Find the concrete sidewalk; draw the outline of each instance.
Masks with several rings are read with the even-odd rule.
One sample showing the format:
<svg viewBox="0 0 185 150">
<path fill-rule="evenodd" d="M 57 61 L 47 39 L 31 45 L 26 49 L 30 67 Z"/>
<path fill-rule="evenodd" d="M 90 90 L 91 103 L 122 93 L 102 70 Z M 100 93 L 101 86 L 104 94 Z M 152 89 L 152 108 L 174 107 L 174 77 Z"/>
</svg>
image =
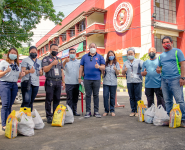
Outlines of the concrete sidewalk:
<svg viewBox="0 0 185 150">
<path fill-rule="evenodd" d="M 118 102 L 125 105 L 125 108 L 116 108 L 116 117 L 108 116 L 100 118 L 96 118 L 92 117 L 88 119 L 84 119 L 84 117 L 75 117 L 75 121 L 74 124 L 68 124 L 63 127 L 53 127 L 45 122 L 46 127 L 42 130 L 35 130 L 35 135 L 31 137 L 26 137 L 20 135 L 14 139 L 9 139 L 4 136 L 4 132 L 0 131 L 0 150 L 22 149 L 31 150 L 55 150 L 59 149 L 66 150 L 86 150 L 90 149 L 103 150 L 143 150 L 147 149 L 154 150 L 158 149 L 163 150 L 181 150 L 185 149 L 185 128 L 170 129 L 169 127 L 154 126 L 153 124 L 149 124 L 138 122 L 138 117 L 129 117 L 130 111 L 130 107 L 128 94 L 125 92 L 121 93 L 118 93 Z M 44 102 L 43 101 L 34 103 L 34 108 L 38 110 L 44 121 L 46 121 L 45 117 Z M 100 91 L 100 113 L 103 115 L 104 111 L 102 93 Z M 13 110 L 14 109 L 18 111 L 20 107 L 20 103 L 13 106 Z M 79 101 L 78 106 L 78 113 L 81 113 L 81 101 Z M 66 103 L 65 101 L 61 101 L 62 105 Z M 146 99 L 143 94 L 143 98 L 146 103 Z M 92 113 L 93 111 L 93 103 L 92 105 Z M 84 102 L 84 108 L 85 106 L 85 100 Z"/>
</svg>

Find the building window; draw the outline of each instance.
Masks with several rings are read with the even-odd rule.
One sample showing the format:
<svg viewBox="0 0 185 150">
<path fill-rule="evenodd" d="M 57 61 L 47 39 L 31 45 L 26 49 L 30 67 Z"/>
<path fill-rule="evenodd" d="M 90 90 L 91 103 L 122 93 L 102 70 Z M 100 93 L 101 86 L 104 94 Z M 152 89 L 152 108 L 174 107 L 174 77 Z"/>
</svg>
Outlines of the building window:
<svg viewBox="0 0 185 150">
<path fill-rule="evenodd" d="M 39 54 L 41 57 L 41 50 L 39 50 Z"/>
<path fill-rule="evenodd" d="M 73 27 L 69 29 L 70 33 L 70 37 L 76 36 L 75 35 L 75 26 L 73 26 Z"/>
<path fill-rule="evenodd" d="M 86 28 L 85 20 L 86 21 L 85 19 L 83 20 L 77 24 L 78 32 L 81 32 L 85 30 Z"/>
<path fill-rule="evenodd" d="M 58 46 L 59 44 L 59 37 L 56 37 L 55 40 L 55 42 Z"/>
<path fill-rule="evenodd" d="M 158 20 L 162 21 L 176 24 L 176 0 L 154 0 L 154 13 L 156 13 L 156 20 Z"/>
<path fill-rule="evenodd" d="M 44 54 L 44 46 L 42 49 L 42 54 Z"/>
<path fill-rule="evenodd" d="M 65 32 L 61 34 L 62 42 L 66 41 L 66 32 Z"/>
<path fill-rule="evenodd" d="M 48 43 L 46 46 L 46 51 L 48 51 L 49 50 Z"/>
<path fill-rule="evenodd" d="M 86 41 L 87 40 L 83 41 L 83 51 L 86 51 Z"/>
<path fill-rule="evenodd" d="M 162 45 L 162 40 L 164 36 L 165 36 L 167 35 L 156 34 L 155 37 L 155 47 L 158 53 L 159 52 L 164 52 L 165 50 Z M 173 41 L 173 47 L 176 48 L 177 48 L 177 37 L 171 36 Z"/>
</svg>

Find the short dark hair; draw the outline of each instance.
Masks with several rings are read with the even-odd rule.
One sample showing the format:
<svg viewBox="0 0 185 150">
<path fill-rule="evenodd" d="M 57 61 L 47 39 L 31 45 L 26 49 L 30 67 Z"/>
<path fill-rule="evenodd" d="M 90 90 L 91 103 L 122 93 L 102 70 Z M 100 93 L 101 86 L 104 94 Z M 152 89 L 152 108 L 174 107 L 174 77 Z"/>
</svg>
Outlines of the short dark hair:
<svg viewBox="0 0 185 150">
<path fill-rule="evenodd" d="M 76 53 L 76 49 L 72 48 L 71 49 L 70 47 L 69 52 L 72 50 L 75 50 Z"/>
<path fill-rule="evenodd" d="M 162 42 L 163 44 L 164 39 L 169 39 L 171 43 L 173 42 L 172 38 L 169 36 L 165 36 L 164 38 L 163 36 Z"/>
<path fill-rule="evenodd" d="M 59 46 L 56 44 L 51 44 L 50 46 L 50 50 L 52 46 Z"/>
<path fill-rule="evenodd" d="M 29 49 L 29 53 L 32 49 L 36 49 L 36 50 L 38 49 L 34 46 L 31 46 Z"/>
<path fill-rule="evenodd" d="M 129 51 L 133 51 L 135 55 L 135 49 L 132 47 L 131 47 L 127 49 L 127 55 Z"/>
</svg>

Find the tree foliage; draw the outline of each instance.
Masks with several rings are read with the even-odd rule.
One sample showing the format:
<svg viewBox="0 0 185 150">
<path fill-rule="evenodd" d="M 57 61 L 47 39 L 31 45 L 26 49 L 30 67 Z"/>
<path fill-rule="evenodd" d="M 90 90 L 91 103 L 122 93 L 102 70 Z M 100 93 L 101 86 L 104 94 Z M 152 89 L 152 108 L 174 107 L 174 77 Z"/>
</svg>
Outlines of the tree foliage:
<svg viewBox="0 0 185 150">
<path fill-rule="evenodd" d="M 142 56 L 144 57 L 139 58 L 144 61 L 145 61 L 151 58 L 149 57 L 148 53 L 147 53 Z"/>
<path fill-rule="evenodd" d="M 20 54 L 24 55 L 29 56 L 29 47 L 19 47 L 21 48 L 17 48 L 19 54 Z"/>
<path fill-rule="evenodd" d="M 35 28 L 36 28 L 36 26 L 41 20 L 44 15 L 44 19 L 49 19 L 57 24 L 61 24 L 63 16 L 65 15 L 61 12 L 58 12 L 58 15 L 53 7 L 53 5 L 52 0 L 0 0 L 0 49 L 4 51 L 11 47 L 21 47 L 21 43 L 26 43 L 32 41 L 31 37 L 33 36 L 33 32 L 30 31 Z"/>
</svg>

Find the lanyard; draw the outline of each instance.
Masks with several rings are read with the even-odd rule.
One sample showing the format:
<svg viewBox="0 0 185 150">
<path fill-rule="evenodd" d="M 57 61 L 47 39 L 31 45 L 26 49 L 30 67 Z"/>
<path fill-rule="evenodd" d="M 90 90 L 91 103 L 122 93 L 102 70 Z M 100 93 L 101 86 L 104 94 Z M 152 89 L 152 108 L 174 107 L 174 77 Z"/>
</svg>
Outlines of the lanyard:
<svg viewBox="0 0 185 150">
<path fill-rule="evenodd" d="M 35 61 L 32 60 L 34 59 L 29 58 L 33 61 L 35 69 L 37 70 L 38 67 L 39 69 L 39 65 L 37 65 L 37 57 Z"/>
<path fill-rule="evenodd" d="M 130 68 L 131 66 L 131 72 L 133 72 L 133 65 L 131 63 Z"/>
</svg>

